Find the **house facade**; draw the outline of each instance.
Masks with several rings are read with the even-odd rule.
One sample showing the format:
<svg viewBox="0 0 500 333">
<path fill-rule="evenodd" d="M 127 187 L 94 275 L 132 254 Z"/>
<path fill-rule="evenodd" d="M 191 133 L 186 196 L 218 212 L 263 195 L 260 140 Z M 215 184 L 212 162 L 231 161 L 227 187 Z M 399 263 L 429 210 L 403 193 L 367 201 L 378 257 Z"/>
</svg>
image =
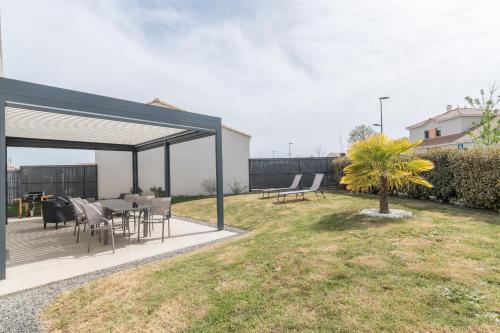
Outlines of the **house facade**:
<svg viewBox="0 0 500 333">
<path fill-rule="evenodd" d="M 215 162 L 214 158 L 215 138 L 212 136 L 172 145 L 170 149 L 170 161 L 171 195 L 190 195 L 207 194 L 201 183 L 205 180 L 215 180 Z M 222 146 L 224 193 L 230 195 L 232 183 L 237 182 L 248 191 L 249 179 L 248 163 L 250 152 L 251 135 L 222 124 Z M 126 182 L 117 182 L 116 179 L 132 179 L 131 169 L 123 166 L 132 165 L 132 155 L 126 152 L 95 151 L 95 160 L 98 170 L 98 192 L 100 198 L 116 198 L 121 193 L 129 192 L 132 186 L 132 181 Z M 164 151 L 163 147 L 138 152 L 139 169 L 138 180 L 139 186 L 145 194 L 152 194 L 151 188 L 155 186 L 163 188 L 164 180 Z M 174 109 L 184 113 L 182 109 L 158 99 L 155 99 L 147 104 Z"/>
<path fill-rule="evenodd" d="M 406 128 L 409 132 L 409 139 L 412 143 L 423 139 L 423 143 L 414 150 L 421 151 L 437 147 L 445 148 L 468 149 L 473 147 L 472 139 L 467 133 L 474 125 L 474 123 L 479 123 L 483 110 L 474 108 L 460 107 L 455 107 L 448 105 L 445 113 L 427 119 Z"/>
</svg>

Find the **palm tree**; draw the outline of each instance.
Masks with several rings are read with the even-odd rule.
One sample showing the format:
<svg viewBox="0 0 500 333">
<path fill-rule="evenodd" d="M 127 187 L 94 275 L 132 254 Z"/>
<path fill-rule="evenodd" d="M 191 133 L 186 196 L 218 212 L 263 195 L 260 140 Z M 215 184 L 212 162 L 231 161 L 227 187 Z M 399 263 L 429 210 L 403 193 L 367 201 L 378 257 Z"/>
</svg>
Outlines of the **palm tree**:
<svg viewBox="0 0 500 333">
<path fill-rule="evenodd" d="M 421 143 L 421 141 L 412 144 L 406 138 L 393 140 L 382 134 L 378 134 L 352 144 L 347 154 L 348 159 L 352 162 L 350 165 L 344 168 L 344 175 L 341 180 L 341 183 L 347 185 L 347 189 L 352 191 L 363 192 L 375 188 L 379 189 L 380 207 L 379 211 L 384 214 L 389 213 L 389 207 L 388 196 L 391 190 L 399 188 L 405 184 L 410 183 L 414 183 L 429 187 L 433 187 L 430 183 L 418 175 L 419 173 L 433 169 L 434 165 L 431 161 L 415 158 L 410 155 L 403 155 Z"/>
</svg>

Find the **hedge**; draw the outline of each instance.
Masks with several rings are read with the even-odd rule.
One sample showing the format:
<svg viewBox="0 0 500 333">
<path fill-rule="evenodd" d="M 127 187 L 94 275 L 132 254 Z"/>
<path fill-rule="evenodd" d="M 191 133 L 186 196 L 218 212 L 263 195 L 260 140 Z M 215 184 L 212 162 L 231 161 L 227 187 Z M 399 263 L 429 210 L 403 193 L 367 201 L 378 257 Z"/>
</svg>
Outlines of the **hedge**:
<svg viewBox="0 0 500 333">
<path fill-rule="evenodd" d="M 445 202 L 456 202 L 470 207 L 500 210 L 500 147 L 496 148 L 466 150 L 446 149 L 439 149 L 413 154 L 421 158 L 431 160 L 435 165 L 435 169 L 421 174 L 433 184 L 433 188 L 429 189 L 422 186 L 410 184 L 397 193 L 416 199 L 435 199 Z M 333 163 L 333 172 L 339 181 L 343 174 L 342 169 L 350 163 L 347 159 L 336 159 Z"/>
<path fill-rule="evenodd" d="M 340 185 L 340 181 L 343 175 L 343 169 L 350 164 L 349 160 L 345 157 L 339 157 L 341 158 L 337 158 L 332 161 L 332 174 L 335 180 L 336 184 Z"/>
</svg>

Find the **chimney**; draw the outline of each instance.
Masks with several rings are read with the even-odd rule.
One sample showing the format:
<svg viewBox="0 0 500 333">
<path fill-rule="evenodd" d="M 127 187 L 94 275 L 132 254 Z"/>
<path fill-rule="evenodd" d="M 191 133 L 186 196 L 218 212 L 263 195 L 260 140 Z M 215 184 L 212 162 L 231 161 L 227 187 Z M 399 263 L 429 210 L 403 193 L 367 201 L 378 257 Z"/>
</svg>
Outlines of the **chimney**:
<svg viewBox="0 0 500 333">
<path fill-rule="evenodd" d="M 447 113 L 448 112 L 452 110 L 453 108 L 453 106 L 451 105 L 447 105 L 446 108 Z"/>
</svg>

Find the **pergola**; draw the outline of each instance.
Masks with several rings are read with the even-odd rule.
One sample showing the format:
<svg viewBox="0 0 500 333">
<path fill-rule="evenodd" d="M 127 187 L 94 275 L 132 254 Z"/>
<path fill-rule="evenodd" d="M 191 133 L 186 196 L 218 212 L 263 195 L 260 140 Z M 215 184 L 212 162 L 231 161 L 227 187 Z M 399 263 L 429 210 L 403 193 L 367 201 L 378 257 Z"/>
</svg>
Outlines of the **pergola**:
<svg viewBox="0 0 500 333">
<path fill-rule="evenodd" d="M 163 146 L 164 152 L 165 191 L 167 196 L 171 194 L 170 177 L 170 145 L 205 137 L 215 135 L 217 211 L 217 228 L 222 231 L 224 227 L 223 204 L 222 152 L 221 118 L 204 115 L 113 98 L 10 79 L 0 78 L 0 170 L 0 179 L 6 179 L 6 155 L 8 146 L 18 147 L 55 148 L 117 151 L 129 151 L 132 155 L 132 181 L 134 193 L 138 190 L 138 152 Z M 7 195 L 6 181 L 0 181 L 0 279 L 6 279 L 6 249 Z"/>
</svg>

